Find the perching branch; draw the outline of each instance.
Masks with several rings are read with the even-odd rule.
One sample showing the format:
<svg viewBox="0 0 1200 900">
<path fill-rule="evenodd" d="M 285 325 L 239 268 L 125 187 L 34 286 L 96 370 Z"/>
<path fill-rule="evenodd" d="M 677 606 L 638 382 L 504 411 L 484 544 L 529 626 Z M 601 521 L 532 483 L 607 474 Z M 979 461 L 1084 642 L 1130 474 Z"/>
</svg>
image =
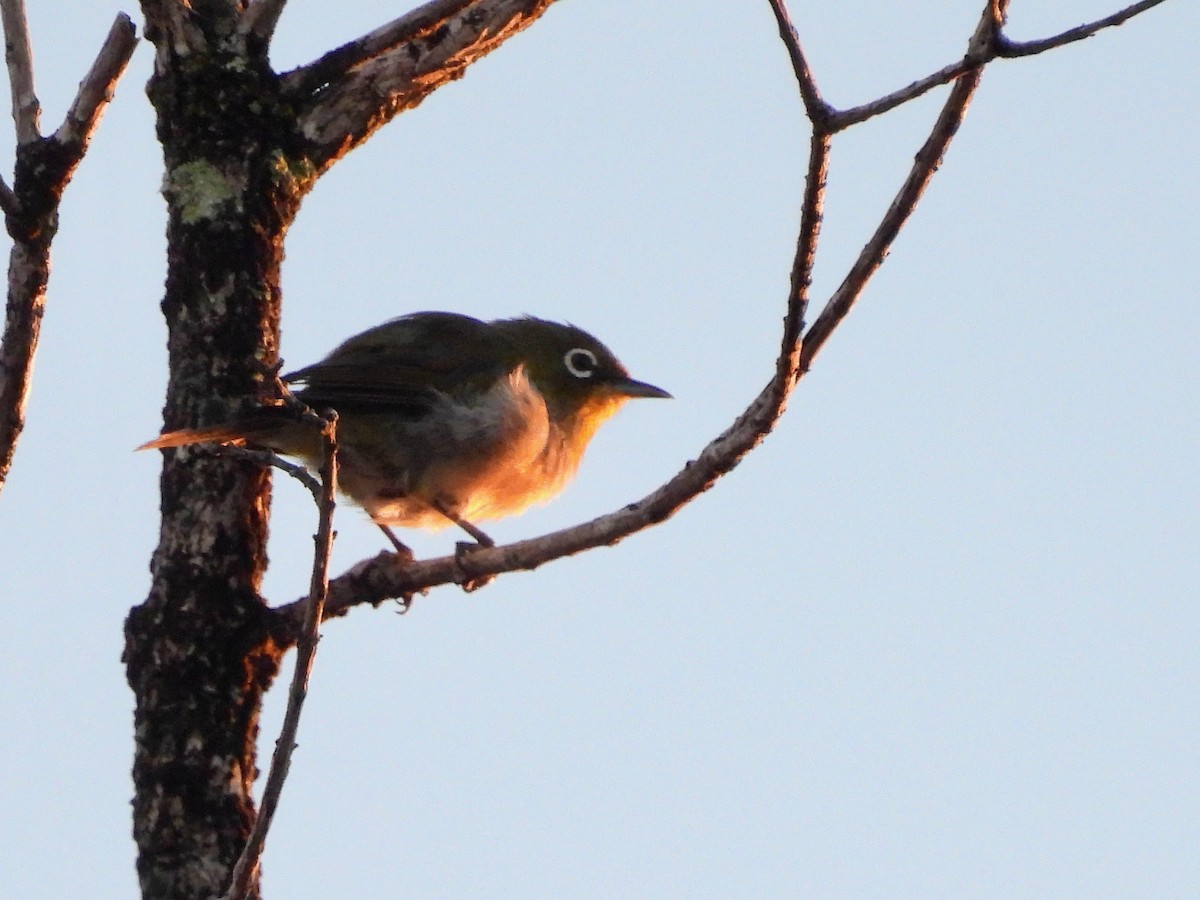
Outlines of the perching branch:
<svg viewBox="0 0 1200 900">
<path fill-rule="evenodd" d="M 39 336 L 49 272 L 50 245 L 56 229 L 58 202 L 87 148 L 88 142 L 136 45 L 135 27 L 128 17 L 119 13 L 56 134 L 43 138 L 38 131 L 39 106 L 33 90 L 32 64 L 22 0 L 0 0 L 6 42 L 17 138 L 15 175 L 12 189 L 0 179 L 0 205 L 14 245 L 10 254 L 5 328 L 0 348 L 0 490 L 5 483 L 24 422 L 32 368 Z"/>
<path fill-rule="evenodd" d="M 243 900 L 254 886 L 266 838 L 290 767 L 291 757 L 296 745 L 299 722 L 320 636 L 319 632 L 329 589 L 328 567 L 334 538 L 333 523 L 338 473 L 336 423 L 336 413 L 329 413 L 321 428 L 323 455 L 320 470 L 321 493 L 318 502 L 319 519 L 309 594 L 304 606 L 302 630 L 297 641 L 297 657 L 283 724 L 276 745 L 260 808 L 245 846 L 234 867 L 229 888 L 222 900 Z"/>
<path fill-rule="evenodd" d="M 585 523 L 533 539 L 458 555 L 400 564 L 390 552 L 362 561 L 330 583 L 325 616 L 340 616 L 359 603 L 379 603 L 450 583 L 465 584 L 505 572 L 533 569 L 553 559 L 617 542 L 639 530 L 661 522 L 712 485 L 768 434 L 786 407 L 790 393 L 839 324 L 844 319 L 887 254 L 899 230 L 910 217 L 963 120 L 987 62 L 1000 56 L 999 47 L 1034 46 L 1033 53 L 1068 43 L 1125 20 L 1162 0 L 1140 3 L 1111 17 L 1044 41 L 1011 46 L 1001 35 L 1008 0 L 989 0 L 972 37 L 964 60 L 906 89 L 842 113 L 824 102 L 782 0 L 768 0 L 775 14 L 813 130 L 800 228 L 780 348 L 771 381 L 727 430 L 711 442 L 671 480 L 641 500 Z M 892 205 L 813 325 L 801 336 L 822 212 L 825 180 L 832 134 L 915 97 L 939 83 L 958 79 Z M 305 606 L 299 601 L 277 608 L 284 642 L 298 633 Z"/>
<path fill-rule="evenodd" d="M 493 548 L 481 548 L 463 556 L 454 555 L 399 566 L 395 555 L 387 552 L 361 562 L 331 582 L 326 607 L 326 617 L 342 616 L 353 606 L 364 602 L 376 605 L 389 599 L 406 597 L 446 583 L 469 584 L 508 571 L 533 569 L 548 561 L 603 545 L 612 545 L 631 534 L 662 521 L 707 489 L 764 438 L 784 411 L 791 392 L 800 376 L 800 341 L 823 212 L 830 141 L 828 135 L 814 134 L 811 143 L 800 231 L 792 273 L 780 349 L 773 378 L 737 420 L 670 481 L 640 501 L 592 521 L 534 539 Z M 304 607 L 300 601 L 278 609 L 282 627 L 279 639 L 286 642 L 299 633 Z"/>
</svg>

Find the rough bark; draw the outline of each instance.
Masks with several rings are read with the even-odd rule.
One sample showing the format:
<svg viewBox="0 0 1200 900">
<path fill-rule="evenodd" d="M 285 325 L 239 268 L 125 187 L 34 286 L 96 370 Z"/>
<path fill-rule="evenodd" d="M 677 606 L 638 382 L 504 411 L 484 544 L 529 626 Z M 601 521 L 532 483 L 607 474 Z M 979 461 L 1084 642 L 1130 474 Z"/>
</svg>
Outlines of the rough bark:
<svg viewBox="0 0 1200 900">
<path fill-rule="evenodd" d="M 256 815 L 250 789 L 257 773 L 255 746 L 262 695 L 278 672 L 280 652 L 270 634 L 266 607 L 258 592 L 265 565 L 270 478 L 258 467 L 200 451 L 166 454 L 161 481 L 162 525 L 150 596 L 127 618 L 125 663 L 135 695 L 134 828 L 143 896 L 199 899 L 221 894 Z M 170 372 L 164 418 L 171 427 L 210 421 L 255 395 L 264 371 L 277 357 L 283 236 L 310 181 L 303 173 L 293 114 L 282 101 L 262 43 L 234 40 L 235 8 L 209 3 L 183 22 L 148 14 L 148 32 L 159 48 L 149 89 L 164 155 L 164 193 L 169 209 L 167 277 L 162 310 L 167 322 Z"/>
</svg>

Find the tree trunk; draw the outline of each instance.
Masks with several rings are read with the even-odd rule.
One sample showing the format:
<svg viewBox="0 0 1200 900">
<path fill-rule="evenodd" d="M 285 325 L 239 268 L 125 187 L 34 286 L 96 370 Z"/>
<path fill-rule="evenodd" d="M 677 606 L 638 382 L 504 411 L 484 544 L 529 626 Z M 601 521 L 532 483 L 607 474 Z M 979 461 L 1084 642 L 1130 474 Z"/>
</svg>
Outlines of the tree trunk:
<svg viewBox="0 0 1200 900">
<path fill-rule="evenodd" d="M 282 651 L 270 633 L 270 614 L 258 592 L 265 567 L 270 481 L 265 470 L 201 450 L 167 451 L 162 476 L 162 526 L 149 598 L 131 612 L 126 624 L 126 673 L 135 694 L 134 828 L 143 896 L 159 898 L 209 898 L 222 892 L 255 816 L 251 790 L 256 774 L 256 741 L 262 696 L 278 671 Z M 224 419 L 232 407 L 253 397 L 277 354 L 283 236 L 308 185 L 280 161 L 296 158 L 295 115 L 280 105 L 276 79 L 263 52 L 233 49 L 215 33 L 187 47 L 159 53 L 149 90 L 165 159 L 164 193 L 169 207 L 167 283 L 162 307 L 169 329 L 170 376 L 164 418 L 170 428 Z M 229 16 L 196 18 L 197 27 L 219 30 L 233 23 Z"/>
</svg>

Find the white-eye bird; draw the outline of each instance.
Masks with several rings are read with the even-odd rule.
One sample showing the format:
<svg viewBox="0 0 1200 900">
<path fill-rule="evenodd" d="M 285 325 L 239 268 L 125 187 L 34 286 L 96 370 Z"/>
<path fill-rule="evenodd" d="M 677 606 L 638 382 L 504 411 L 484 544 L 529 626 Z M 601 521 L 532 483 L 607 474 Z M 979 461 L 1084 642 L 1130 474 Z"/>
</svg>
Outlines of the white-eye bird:
<svg viewBox="0 0 1200 900">
<path fill-rule="evenodd" d="M 592 335 L 576 327 L 531 317 L 485 321 L 449 312 L 417 312 L 379 325 L 346 340 L 322 361 L 283 376 L 284 381 L 298 386 L 294 397 L 315 410 L 337 410 L 341 490 L 365 509 L 398 549 L 406 550 L 389 526 L 437 529 L 453 521 L 486 546 L 492 541 L 472 523 L 512 515 L 556 495 L 575 474 L 586 447 L 600 425 L 632 397 L 668 398 L 666 390 L 632 379 L 613 353 Z M 321 454 L 321 436 L 282 404 L 262 407 L 225 423 L 166 432 L 138 449 L 177 447 L 206 441 L 266 447 L 316 466 Z"/>
</svg>

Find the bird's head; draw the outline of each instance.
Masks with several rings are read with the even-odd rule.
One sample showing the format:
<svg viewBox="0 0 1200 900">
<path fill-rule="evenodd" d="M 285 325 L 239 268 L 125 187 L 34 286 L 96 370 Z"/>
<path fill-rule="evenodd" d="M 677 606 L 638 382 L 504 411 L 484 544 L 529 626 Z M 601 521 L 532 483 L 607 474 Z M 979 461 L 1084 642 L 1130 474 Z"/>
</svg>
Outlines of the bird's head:
<svg viewBox="0 0 1200 900">
<path fill-rule="evenodd" d="M 586 444 L 599 426 L 630 398 L 671 398 L 670 394 L 660 388 L 634 379 L 611 351 L 592 335 L 577 327 L 529 317 L 494 322 L 517 348 L 528 377 L 545 399 L 550 420 L 580 444 Z"/>
</svg>

